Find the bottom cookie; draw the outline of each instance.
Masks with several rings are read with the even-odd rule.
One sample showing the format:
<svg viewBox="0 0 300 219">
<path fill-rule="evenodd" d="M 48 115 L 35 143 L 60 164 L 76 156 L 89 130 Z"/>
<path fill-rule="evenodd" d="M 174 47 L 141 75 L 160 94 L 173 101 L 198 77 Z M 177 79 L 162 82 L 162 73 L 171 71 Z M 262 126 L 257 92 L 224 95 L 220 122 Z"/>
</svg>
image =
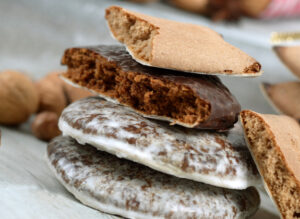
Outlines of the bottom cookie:
<svg viewBox="0 0 300 219">
<path fill-rule="evenodd" d="M 76 141 L 69 137 L 57 137 L 49 143 L 47 152 L 49 165 L 58 179 L 66 188 L 70 192 L 83 203 L 89 206 L 107 213 L 114 214 L 130 218 L 245 218 L 251 216 L 257 211 L 260 201 L 259 196 L 255 188 L 249 188 L 245 190 L 234 190 L 219 188 L 196 182 L 167 175 L 153 170 L 149 168 L 124 159 L 120 159 L 107 153 L 99 151 L 93 147 L 88 145 L 80 145 Z"/>
</svg>

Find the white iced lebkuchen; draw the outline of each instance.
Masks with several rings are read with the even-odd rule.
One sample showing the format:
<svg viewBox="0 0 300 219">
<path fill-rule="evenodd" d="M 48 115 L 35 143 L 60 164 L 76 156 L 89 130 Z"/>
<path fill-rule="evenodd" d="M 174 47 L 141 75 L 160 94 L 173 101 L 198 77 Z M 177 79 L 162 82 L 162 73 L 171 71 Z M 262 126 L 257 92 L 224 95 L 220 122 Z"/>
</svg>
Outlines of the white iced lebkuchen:
<svg viewBox="0 0 300 219">
<path fill-rule="evenodd" d="M 259 196 L 255 188 L 249 188 L 245 190 L 233 190 L 216 187 L 185 179 L 182 179 L 161 173 L 139 164 L 123 159 L 118 158 L 108 153 L 100 151 L 93 147 L 88 145 L 81 145 L 70 137 L 57 137 L 48 146 L 48 159 L 49 165 L 58 179 L 66 188 L 71 193 L 84 204 L 107 213 L 114 214 L 130 218 L 169 218 L 171 219 L 176 218 L 180 219 L 189 218 L 246 218 L 255 213 L 259 205 Z"/>
<path fill-rule="evenodd" d="M 109 102 L 97 97 L 83 99 L 68 106 L 63 112 L 59 121 L 59 127 L 63 135 L 70 136 L 82 144 L 89 144 L 100 150 L 108 152 L 121 158 L 125 158 L 142 164 L 159 171 L 179 177 L 193 180 L 220 187 L 235 189 L 244 189 L 250 186 L 257 186 L 262 182 L 243 137 L 243 133 L 239 125 L 228 132 L 220 133 L 209 131 L 203 131 L 175 126 L 171 126 L 165 123 L 147 119 L 135 113 L 128 108 Z"/>
</svg>

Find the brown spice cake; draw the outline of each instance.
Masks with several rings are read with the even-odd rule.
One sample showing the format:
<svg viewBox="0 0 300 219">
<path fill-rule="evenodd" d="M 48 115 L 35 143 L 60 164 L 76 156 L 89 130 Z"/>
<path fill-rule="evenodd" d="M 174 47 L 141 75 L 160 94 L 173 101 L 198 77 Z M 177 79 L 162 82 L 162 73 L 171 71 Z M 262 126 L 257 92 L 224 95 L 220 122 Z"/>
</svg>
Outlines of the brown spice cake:
<svg viewBox="0 0 300 219">
<path fill-rule="evenodd" d="M 255 161 L 262 176 L 263 176 L 266 187 L 278 208 L 281 213 L 282 217 L 287 219 L 294 218 L 300 218 L 300 127 L 297 121 L 287 116 L 269 115 L 261 114 L 248 110 L 243 110 L 240 115 L 242 123 L 244 127 L 246 141 L 247 141 Z"/>
<path fill-rule="evenodd" d="M 62 63 L 68 66 L 68 71 L 62 76 L 78 85 L 84 87 L 96 92 L 105 98 L 122 104 L 130 107 L 139 113 L 146 117 L 169 121 L 175 124 L 179 124 L 186 127 L 195 128 L 224 130 L 230 128 L 237 121 L 237 117 L 240 110 L 240 105 L 230 92 L 217 77 L 191 74 L 180 72 L 144 66 L 134 61 L 122 46 L 103 46 L 83 48 L 72 48 L 66 50 L 62 60 Z"/>
<path fill-rule="evenodd" d="M 130 11 L 117 6 L 110 6 L 106 11 L 106 17 L 108 24 L 113 36 L 120 42 L 125 44 L 128 50 L 134 59 L 143 64 L 163 68 L 203 74 L 211 74 L 243 76 L 257 76 L 261 74 L 261 65 L 254 59 L 239 49 L 224 41 L 221 35 L 207 27 L 197 25 L 178 22 L 154 17 Z"/>
</svg>

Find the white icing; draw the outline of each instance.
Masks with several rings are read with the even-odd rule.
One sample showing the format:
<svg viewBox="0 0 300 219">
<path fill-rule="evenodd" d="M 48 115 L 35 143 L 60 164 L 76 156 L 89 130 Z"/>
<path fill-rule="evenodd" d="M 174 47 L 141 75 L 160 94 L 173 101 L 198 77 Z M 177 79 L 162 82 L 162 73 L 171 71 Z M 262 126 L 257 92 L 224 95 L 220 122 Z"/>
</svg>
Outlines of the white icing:
<svg viewBox="0 0 300 219">
<path fill-rule="evenodd" d="M 164 218 L 168 216 L 171 218 L 185 218 L 189 217 L 202 218 L 244 218 L 254 214 L 258 207 L 259 203 L 259 199 L 256 192 L 251 189 L 242 191 L 223 189 L 203 184 L 162 174 L 132 162 L 118 159 L 113 156 L 106 153 L 97 151 L 88 145 L 84 146 L 80 145 L 68 137 L 58 137 L 51 142 L 48 147 L 48 164 L 60 182 L 78 199 L 83 203 L 94 208 L 108 213 L 121 215 L 130 218 Z"/>
<path fill-rule="evenodd" d="M 65 109 L 59 121 L 59 127 L 63 134 L 75 138 L 79 143 L 83 144 L 87 143 L 92 145 L 101 150 L 114 154 L 119 157 L 128 159 L 143 164 L 159 171 L 180 177 L 194 180 L 221 187 L 237 189 L 244 189 L 250 186 L 258 186 L 261 182 L 259 175 L 252 173 L 256 166 L 245 159 L 251 159 L 249 152 L 244 141 L 242 131 L 238 125 L 228 133 L 224 134 L 189 129 L 185 129 L 167 125 L 159 122 L 148 120 L 128 110 L 124 107 L 107 102 L 97 98 L 84 99 L 72 104 Z M 80 124 L 78 127 L 74 126 L 74 122 Z M 224 145 L 216 140 L 223 141 Z M 134 142 L 129 141 L 134 138 Z M 187 165 L 186 169 L 182 165 Z"/>
</svg>

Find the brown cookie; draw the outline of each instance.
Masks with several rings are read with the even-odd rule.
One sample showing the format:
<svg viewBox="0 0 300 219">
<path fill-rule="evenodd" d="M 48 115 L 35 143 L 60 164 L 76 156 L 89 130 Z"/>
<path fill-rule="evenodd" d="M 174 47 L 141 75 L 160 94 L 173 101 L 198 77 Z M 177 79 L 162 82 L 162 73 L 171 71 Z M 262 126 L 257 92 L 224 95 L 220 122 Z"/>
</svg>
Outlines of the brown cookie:
<svg viewBox="0 0 300 219">
<path fill-rule="evenodd" d="M 151 120 L 146 119 L 124 107 L 95 97 L 81 100 L 67 107 L 62 114 L 59 121 L 59 127 L 63 134 L 74 138 L 83 144 L 87 143 L 99 149 L 113 154 L 145 165 L 157 170 L 179 177 L 186 178 L 213 185 L 227 188 L 240 189 L 244 189 L 250 186 L 256 186 L 260 184 L 261 180 L 248 150 L 244 141 L 242 131 L 238 125 L 227 133 L 206 132 L 193 129 L 188 129 L 176 126 L 171 126 Z"/>
<path fill-rule="evenodd" d="M 275 108 L 275 110 L 281 113 L 285 114 L 294 118 L 300 120 L 300 82 L 296 81 L 291 81 L 293 82 L 286 82 L 275 84 L 263 83 L 261 87 L 264 94 L 268 101 L 270 102 L 271 106 Z"/>
<path fill-rule="evenodd" d="M 237 117 L 240 110 L 240 105 L 234 97 L 216 76 L 190 75 L 180 72 L 166 70 L 144 66 L 134 61 L 122 46 L 109 46 L 103 45 L 94 47 L 82 48 L 72 48 L 66 50 L 62 60 L 62 63 L 68 66 L 68 71 L 62 76 L 68 79 L 76 85 L 84 87 L 97 93 L 101 96 L 111 101 L 120 103 L 130 107 L 138 113 L 144 116 L 156 119 L 169 121 L 173 124 L 178 124 L 187 127 L 194 128 L 224 130 L 230 128 L 237 121 Z"/>
<path fill-rule="evenodd" d="M 273 48 L 277 55 L 286 66 L 299 78 L 300 78 L 300 60 L 299 62 L 300 56 L 300 46 L 276 46 Z"/>
<path fill-rule="evenodd" d="M 300 127 L 297 121 L 287 116 L 270 115 L 266 114 L 260 114 L 249 110 L 241 111 L 241 120 L 244 127 L 245 135 L 254 159 L 263 178 L 268 192 L 275 202 L 283 218 L 287 219 L 300 217 Z"/>
<path fill-rule="evenodd" d="M 245 190 L 232 190 L 215 187 L 187 180 L 174 177 L 157 172 L 146 167 L 123 159 L 120 159 L 107 153 L 98 151 L 95 148 L 88 145 L 80 145 L 74 140 L 68 137 L 58 137 L 49 144 L 47 152 L 49 166 L 61 183 L 78 199 L 84 204 L 107 213 L 119 215 L 128 218 L 148 219 L 169 218 L 246 218 L 254 214 L 258 208 L 260 200 L 256 189 L 252 187 Z"/>
<path fill-rule="evenodd" d="M 120 7 L 113 6 L 106 9 L 106 17 L 110 30 L 115 38 L 126 45 L 127 49 L 135 60 L 143 64 L 163 68 L 203 74 L 214 74 L 242 76 L 256 76 L 261 74 L 261 65 L 254 59 L 237 48 L 224 41 L 221 35 L 206 27 L 167 20 L 149 16 L 129 11 Z"/>
</svg>

